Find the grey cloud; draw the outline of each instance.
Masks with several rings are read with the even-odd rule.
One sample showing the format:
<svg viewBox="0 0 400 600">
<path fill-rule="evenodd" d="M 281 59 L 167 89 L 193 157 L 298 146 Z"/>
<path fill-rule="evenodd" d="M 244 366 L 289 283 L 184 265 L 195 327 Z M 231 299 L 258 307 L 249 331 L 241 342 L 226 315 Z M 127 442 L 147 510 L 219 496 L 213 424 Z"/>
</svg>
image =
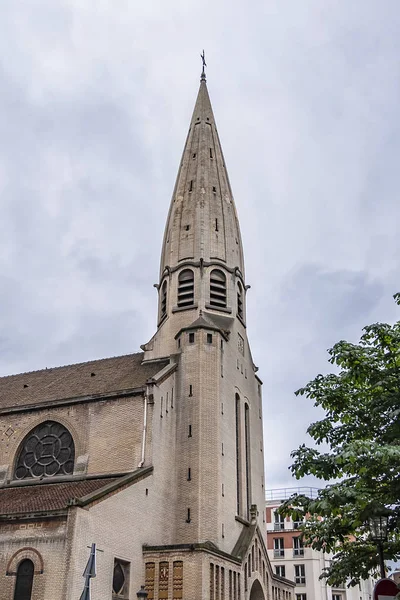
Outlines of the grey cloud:
<svg viewBox="0 0 400 600">
<path fill-rule="evenodd" d="M 343 3 L 327 0 L 253 2 L 251 10 L 244 11 L 242 2 L 154 3 L 107 2 L 95 6 L 90 0 L 19 2 L 4 0 L 0 28 L 0 191 L 2 214 L 0 222 L 0 348 L 3 374 L 133 351 L 150 338 L 156 325 L 156 280 L 165 219 L 197 89 L 200 66 L 199 52 L 206 47 L 209 88 L 242 227 L 248 284 L 248 330 L 254 358 L 264 383 L 264 417 L 266 437 L 267 488 L 290 484 L 289 452 L 305 439 L 306 425 L 318 415 L 309 403 L 295 399 L 292 392 L 328 367 L 326 349 L 341 337 L 357 340 L 363 324 L 399 318 L 390 296 L 398 289 L 399 269 L 398 203 L 399 173 L 396 162 L 400 151 L 398 66 L 400 17 L 397 0 L 378 5 L 371 0 Z"/>
</svg>

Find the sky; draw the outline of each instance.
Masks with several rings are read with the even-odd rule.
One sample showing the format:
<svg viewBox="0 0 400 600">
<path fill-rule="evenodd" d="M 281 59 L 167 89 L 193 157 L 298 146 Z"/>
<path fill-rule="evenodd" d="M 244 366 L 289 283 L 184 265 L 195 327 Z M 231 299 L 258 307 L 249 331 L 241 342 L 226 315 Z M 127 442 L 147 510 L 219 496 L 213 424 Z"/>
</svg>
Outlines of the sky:
<svg viewBox="0 0 400 600">
<path fill-rule="evenodd" d="M 376 321 L 392 322 L 400 318 L 392 295 L 399 290 L 399 200 L 400 13 L 397 0 L 305 0 L 199 1 L 65 0 L 1 0 L 0 35 L 0 376 L 138 351 L 155 331 L 157 308 L 156 289 L 163 231 L 178 166 L 198 89 L 201 66 L 200 51 L 206 50 L 208 86 L 240 220 L 246 261 L 248 332 L 254 359 L 263 382 L 266 473 L 267 489 L 319 484 L 309 478 L 297 483 L 289 472 L 291 450 L 307 440 L 307 425 L 321 416 L 308 399 L 295 397 L 293 392 L 318 374 L 331 371 L 326 350 L 339 340 L 358 341 L 363 326 Z"/>
</svg>

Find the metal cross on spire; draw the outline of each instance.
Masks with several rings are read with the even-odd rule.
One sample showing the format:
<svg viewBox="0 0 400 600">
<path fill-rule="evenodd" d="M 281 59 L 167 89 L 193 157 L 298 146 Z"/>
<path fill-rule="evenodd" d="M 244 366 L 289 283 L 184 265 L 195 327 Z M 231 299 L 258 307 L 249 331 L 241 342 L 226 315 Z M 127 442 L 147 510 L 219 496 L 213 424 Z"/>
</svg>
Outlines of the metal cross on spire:
<svg viewBox="0 0 400 600">
<path fill-rule="evenodd" d="M 202 66 L 201 81 L 206 81 L 205 68 L 207 65 L 205 61 L 205 53 L 203 48 L 203 51 L 201 55 L 200 54 L 202 61 Z"/>
</svg>

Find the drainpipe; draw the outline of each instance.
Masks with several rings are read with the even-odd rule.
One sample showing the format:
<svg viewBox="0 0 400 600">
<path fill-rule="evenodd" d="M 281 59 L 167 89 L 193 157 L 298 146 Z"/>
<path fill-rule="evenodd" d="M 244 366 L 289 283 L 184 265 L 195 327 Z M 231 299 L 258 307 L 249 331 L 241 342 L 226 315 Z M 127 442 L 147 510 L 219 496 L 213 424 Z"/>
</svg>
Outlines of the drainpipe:
<svg viewBox="0 0 400 600">
<path fill-rule="evenodd" d="M 139 468 L 143 467 L 145 460 L 145 446 L 146 442 L 147 424 L 147 401 L 148 399 L 147 390 L 144 394 L 144 415 L 143 430 L 142 441 L 141 456 L 141 460 L 139 464 L 138 465 Z"/>
</svg>

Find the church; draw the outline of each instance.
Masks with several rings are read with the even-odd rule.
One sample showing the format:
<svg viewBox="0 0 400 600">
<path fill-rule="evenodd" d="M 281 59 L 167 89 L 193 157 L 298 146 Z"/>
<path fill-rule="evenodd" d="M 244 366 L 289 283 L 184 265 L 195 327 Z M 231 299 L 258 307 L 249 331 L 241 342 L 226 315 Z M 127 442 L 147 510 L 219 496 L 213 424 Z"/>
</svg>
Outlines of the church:
<svg viewBox="0 0 400 600">
<path fill-rule="evenodd" d="M 137 353 L 15 375 L 0 378 L 0 600 L 134 600 L 137 596 L 154 600 L 293 600 L 294 583 L 273 573 L 265 545 L 265 497 L 262 404 L 262 384 L 253 361 L 246 330 L 246 284 L 242 243 L 237 213 L 206 84 L 204 69 L 169 209 L 161 253 L 158 292 L 157 328 L 153 337 Z M 95 543 L 96 568 L 90 579 L 82 576 Z M 86 580 L 91 592 L 83 592 Z"/>
</svg>

